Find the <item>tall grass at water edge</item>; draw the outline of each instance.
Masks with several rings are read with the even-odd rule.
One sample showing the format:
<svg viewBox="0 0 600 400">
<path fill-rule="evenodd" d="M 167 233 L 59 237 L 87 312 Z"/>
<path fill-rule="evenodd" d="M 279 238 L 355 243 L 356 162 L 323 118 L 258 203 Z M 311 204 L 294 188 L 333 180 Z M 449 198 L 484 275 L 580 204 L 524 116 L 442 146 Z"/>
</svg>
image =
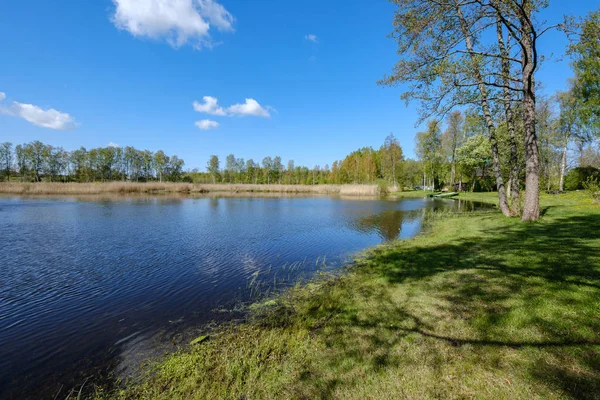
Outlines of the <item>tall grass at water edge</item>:
<svg viewBox="0 0 600 400">
<path fill-rule="evenodd" d="M 272 184 L 268 185 L 258 184 L 201 184 L 162 182 L 140 183 L 128 182 L 82 183 L 69 183 L 47 182 L 31 183 L 5 182 L 0 184 L 0 194 L 33 195 L 63 195 L 117 193 L 117 194 L 140 193 L 216 193 L 221 192 L 240 193 L 251 192 L 275 193 L 337 194 L 351 196 L 372 196 L 379 195 L 380 191 L 377 185 L 288 185 Z"/>
</svg>

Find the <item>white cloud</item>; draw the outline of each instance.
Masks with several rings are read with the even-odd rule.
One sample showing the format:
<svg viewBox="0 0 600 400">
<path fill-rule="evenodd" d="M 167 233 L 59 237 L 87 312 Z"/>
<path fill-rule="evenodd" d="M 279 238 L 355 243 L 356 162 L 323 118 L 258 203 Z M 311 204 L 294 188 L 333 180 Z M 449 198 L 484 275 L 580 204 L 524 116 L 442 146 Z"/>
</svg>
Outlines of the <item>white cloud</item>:
<svg viewBox="0 0 600 400">
<path fill-rule="evenodd" d="M 204 130 L 208 130 L 217 128 L 220 124 L 218 122 L 206 119 L 205 120 L 201 120 L 196 122 L 195 124 L 199 129 Z"/>
<path fill-rule="evenodd" d="M 108 143 L 107 147 L 112 148 L 118 148 L 122 147 L 118 144 L 111 141 L 111 142 Z"/>
<path fill-rule="evenodd" d="M 4 92 L 0 92 L 0 101 L 3 101 L 6 97 L 5 93 Z"/>
<path fill-rule="evenodd" d="M 319 43 L 318 37 L 314 34 L 307 34 L 305 37 L 305 39 L 314 43 Z"/>
<path fill-rule="evenodd" d="M 204 103 L 200 103 L 197 101 L 193 101 L 193 106 L 195 111 L 212 115 L 225 116 L 226 114 L 225 110 L 221 107 L 218 106 L 218 99 L 214 97 L 210 96 L 204 96 L 203 99 Z"/>
<path fill-rule="evenodd" d="M 234 18 L 223 6 L 214 0 L 112 0 L 115 6 L 115 12 L 111 19 L 117 28 L 130 32 L 135 37 L 147 37 L 158 40 L 165 40 L 174 47 L 179 47 L 189 42 L 196 48 L 211 47 L 210 30 L 212 25 L 221 31 L 233 31 Z"/>
<path fill-rule="evenodd" d="M 251 98 L 246 98 L 244 104 L 237 104 L 230 106 L 227 110 L 231 115 L 244 116 L 270 117 L 269 111 L 261 106 L 257 101 Z"/>
<path fill-rule="evenodd" d="M 37 126 L 50 129 L 61 130 L 74 129 L 77 125 L 77 124 L 72 116 L 66 113 L 61 112 L 52 108 L 46 110 L 34 105 L 21 103 L 14 101 L 10 107 L 4 107 L 0 108 L 0 113 L 21 118 Z"/>
<path fill-rule="evenodd" d="M 234 31 L 233 27 L 234 17 L 220 4 L 213 0 L 197 0 L 199 5 L 199 11 L 201 15 L 209 21 L 209 23 L 217 27 L 218 30 L 223 31 Z"/>
<path fill-rule="evenodd" d="M 235 116 L 253 116 L 269 118 L 270 116 L 270 111 L 271 107 L 262 107 L 254 98 L 247 98 L 243 104 L 235 104 L 225 109 L 219 106 L 217 98 L 209 96 L 203 96 L 203 103 L 196 101 L 193 102 L 193 106 L 195 111 L 211 115 L 232 117 Z"/>
</svg>

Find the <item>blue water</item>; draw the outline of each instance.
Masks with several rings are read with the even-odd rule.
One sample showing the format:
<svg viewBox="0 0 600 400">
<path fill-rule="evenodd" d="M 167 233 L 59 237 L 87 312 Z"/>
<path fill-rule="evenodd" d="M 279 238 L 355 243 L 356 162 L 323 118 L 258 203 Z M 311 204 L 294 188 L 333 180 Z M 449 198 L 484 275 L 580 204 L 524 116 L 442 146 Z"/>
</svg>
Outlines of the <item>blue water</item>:
<svg viewBox="0 0 600 400">
<path fill-rule="evenodd" d="M 423 212 L 429 208 L 459 208 L 458 202 L 427 199 L 394 201 L 374 200 L 345 200 L 327 197 L 235 198 L 120 197 L 106 198 L 34 198 L 0 197 L 0 398 L 53 398 L 56 393 L 67 390 L 90 377 L 104 376 L 132 363 L 129 355 L 146 351 L 163 340 L 181 337 L 177 333 L 232 314 L 222 312 L 252 299 L 257 289 L 269 291 L 311 276 L 318 269 L 339 267 L 353 253 L 388 240 L 412 237 L 420 231 Z M 172 332 L 156 340 L 158 332 Z M 464 201 L 460 207 L 478 207 Z"/>
</svg>

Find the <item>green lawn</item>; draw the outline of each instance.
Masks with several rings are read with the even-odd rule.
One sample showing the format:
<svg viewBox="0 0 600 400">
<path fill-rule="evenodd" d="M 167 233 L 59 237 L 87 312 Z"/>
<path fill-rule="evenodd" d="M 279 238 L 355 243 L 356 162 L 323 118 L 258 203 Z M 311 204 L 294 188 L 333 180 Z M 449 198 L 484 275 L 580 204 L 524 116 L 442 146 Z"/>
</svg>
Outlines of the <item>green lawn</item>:
<svg viewBox="0 0 600 400">
<path fill-rule="evenodd" d="M 203 342 L 168 358 L 142 383 L 133 384 L 113 396 L 130 398 L 199 399 L 315 399 L 319 398 L 366 399 L 431 398 L 507 399 L 600 398 L 600 206 L 585 198 L 583 193 L 542 197 L 543 218 L 537 223 L 522 223 L 517 219 L 508 219 L 497 213 L 432 217 L 428 231 L 414 239 L 372 249 L 366 253 L 348 273 L 337 279 L 322 280 L 290 291 L 262 309 L 248 324 L 226 327 Z M 494 193 L 461 195 L 469 200 L 495 201 Z"/>
</svg>

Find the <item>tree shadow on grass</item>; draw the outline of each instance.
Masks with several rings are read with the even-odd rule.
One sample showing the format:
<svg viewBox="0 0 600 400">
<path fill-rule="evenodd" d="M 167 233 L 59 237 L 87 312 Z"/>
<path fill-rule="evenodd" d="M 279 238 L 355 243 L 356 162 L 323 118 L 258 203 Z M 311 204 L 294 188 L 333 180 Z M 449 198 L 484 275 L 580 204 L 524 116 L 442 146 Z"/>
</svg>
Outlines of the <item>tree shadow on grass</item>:
<svg viewBox="0 0 600 400">
<path fill-rule="evenodd" d="M 316 325 L 315 336 L 324 342 L 326 350 L 318 367 L 300 379 L 302 385 L 311 385 L 312 394 L 325 398 L 335 397 L 343 387 L 361 387 L 364 376 L 392 371 L 410 374 L 411 362 L 424 360 L 418 367 L 439 376 L 418 390 L 423 397 L 455 395 L 464 388 L 444 383 L 443 377 L 449 372 L 444 363 L 455 365 L 455 372 L 460 375 L 461 363 L 447 356 L 470 359 L 479 369 L 501 375 L 508 374 L 525 383 L 529 391 L 559 392 L 566 397 L 591 399 L 600 398 L 600 234 L 600 214 L 552 219 L 535 224 L 518 224 L 487 231 L 482 238 L 456 239 L 444 244 L 404 245 L 374 251 L 369 258 L 367 271 L 374 279 L 359 285 L 337 288 L 314 299 L 314 306 L 308 309 L 306 317 L 318 322 L 327 317 L 327 323 Z M 497 393 L 507 393 L 503 387 L 497 387 Z M 511 361 L 515 351 L 520 362 Z"/>
<path fill-rule="evenodd" d="M 529 277 L 533 275 L 546 279 L 550 282 L 561 282 L 570 281 L 575 284 L 589 285 L 600 289 L 600 270 L 599 259 L 600 243 L 590 244 L 591 241 L 600 239 L 600 214 L 592 216 L 563 218 L 551 223 L 543 223 L 515 226 L 497 231 L 486 231 L 486 239 L 471 239 L 438 246 L 406 250 L 401 248 L 395 252 L 376 252 L 374 260 L 377 264 L 386 266 L 381 272 L 392 283 L 401 283 L 407 279 L 419 279 L 433 274 L 455 270 L 475 268 L 493 270 Z M 507 262 L 505 255 L 516 253 L 520 256 L 514 263 Z"/>
</svg>

